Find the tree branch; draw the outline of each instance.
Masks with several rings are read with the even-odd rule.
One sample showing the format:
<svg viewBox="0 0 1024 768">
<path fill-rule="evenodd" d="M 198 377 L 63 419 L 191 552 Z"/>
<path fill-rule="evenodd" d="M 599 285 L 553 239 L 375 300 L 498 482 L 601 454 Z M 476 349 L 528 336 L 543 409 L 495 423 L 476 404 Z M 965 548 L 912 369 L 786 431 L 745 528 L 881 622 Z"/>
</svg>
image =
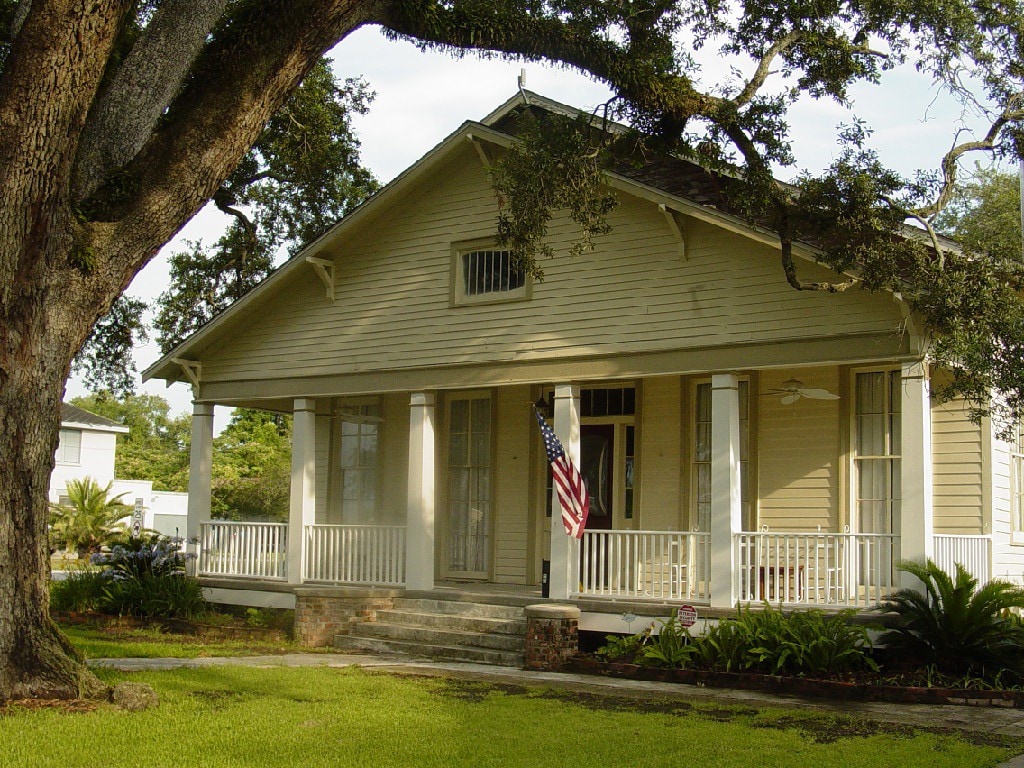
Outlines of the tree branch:
<svg viewBox="0 0 1024 768">
<path fill-rule="evenodd" d="M 68 256 L 74 225 L 69 212 L 62 209 L 67 201 L 61 189 L 55 190 L 52 178 L 65 178 L 70 171 L 77 139 L 118 32 L 131 4 L 128 0 L 89 3 L 85 10 L 59 3 L 34 1 L 14 42 L 0 77 L 0 198 L 6 211 L 24 211 L 25 215 L 11 216 L 0 230 L 0 319 L 7 307 L 16 271 L 28 276 L 39 267 L 40 254 L 47 252 L 47 246 L 59 242 L 65 245 L 64 256 Z"/>
<path fill-rule="evenodd" d="M 116 170 L 123 167 L 141 148 L 176 93 L 193 62 L 204 46 L 212 29 L 223 13 L 227 0 L 166 0 L 159 6 L 140 39 L 134 45 L 109 86 L 93 107 L 79 148 L 75 175 L 72 188 L 74 200 L 79 202 L 94 192 Z"/>
<path fill-rule="evenodd" d="M 206 47 L 194 64 L 186 86 L 174 99 L 161 125 L 124 171 L 134 194 L 124 197 L 115 186 L 102 186 L 93 197 L 93 204 L 102 220 L 117 222 L 111 259 L 125 259 L 120 267 L 133 274 L 150 259 L 156 248 L 211 197 L 259 135 L 263 127 L 326 49 L 355 29 L 371 20 L 380 3 L 357 0 L 264 0 L 260 3 L 242 4 L 231 22 Z"/>
<path fill-rule="evenodd" d="M 933 218 L 947 206 L 955 192 L 957 177 L 957 163 L 962 156 L 970 152 L 990 150 L 994 148 L 1000 133 L 1006 125 L 1012 122 L 1024 120 L 1024 95 L 1017 94 L 1010 98 L 1006 108 L 993 122 L 984 138 L 977 141 L 965 142 L 955 146 L 944 155 L 941 164 L 943 183 L 938 195 L 933 203 L 908 211 L 908 215 L 920 220 Z"/>
<path fill-rule="evenodd" d="M 803 32 L 792 30 L 774 43 L 762 57 L 755 72 L 740 93 L 730 101 L 738 108 L 744 106 L 749 103 L 764 84 L 770 73 L 771 64 L 775 58 L 783 52 L 791 48 L 803 38 Z"/>
</svg>

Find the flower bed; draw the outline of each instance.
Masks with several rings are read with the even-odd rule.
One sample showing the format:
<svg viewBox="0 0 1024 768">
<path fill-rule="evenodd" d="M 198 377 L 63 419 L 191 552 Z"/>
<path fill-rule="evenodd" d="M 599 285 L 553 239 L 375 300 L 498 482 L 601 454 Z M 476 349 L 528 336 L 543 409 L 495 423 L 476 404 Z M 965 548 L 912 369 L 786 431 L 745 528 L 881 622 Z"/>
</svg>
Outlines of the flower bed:
<svg viewBox="0 0 1024 768">
<path fill-rule="evenodd" d="M 636 680 L 645 680 L 702 686 L 707 687 L 765 691 L 778 694 L 807 696 L 854 701 L 881 701 L 901 703 L 936 704 L 1024 708 L 1024 691 L 1010 690 L 978 690 L 930 687 L 888 685 L 876 682 L 845 681 L 784 676 L 744 672 L 740 673 L 705 670 L 662 668 L 619 662 L 604 662 L 589 656 L 580 655 L 568 660 L 564 671 Z"/>
</svg>

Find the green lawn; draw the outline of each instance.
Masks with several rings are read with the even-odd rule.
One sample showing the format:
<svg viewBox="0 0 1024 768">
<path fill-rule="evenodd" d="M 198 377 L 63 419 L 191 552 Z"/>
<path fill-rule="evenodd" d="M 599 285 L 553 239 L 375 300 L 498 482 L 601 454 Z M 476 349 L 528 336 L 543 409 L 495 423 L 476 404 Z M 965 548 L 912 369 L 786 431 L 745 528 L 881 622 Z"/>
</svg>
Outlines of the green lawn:
<svg viewBox="0 0 1024 768">
<path fill-rule="evenodd" d="M 202 637 L 161 632 L 158 628 L 143 628 L 107 627 L 95 625 L 60 625 L 63 631 L 77 648 L 88 658 L 144 658 L 161 657 L 192 658 L 208 656 L 241 656 L 301 652 L 305 653 L 328 649 L 310 649 L 289 641 L 268 642 L 264 641 L 207 639 Z"/>
<path fill-rule="evenodd" d="M 694 706 L 679 702 L 621 700 L 589 695 L 434 678 L 413 678 L 351 669 L 222 668 L 142 673 L 100 672 L 109 683 L 130 680 L 151 683 L 162 699 L 159 708 L 135 714 L 104 708 L 85 713 L 9 708 L 0 718 L 0 768 L 88 766 L 158 768 L 162 766 L 305 766 L 423 766 L 427 768 L 514 768 L 518 766 L 698 766 L 735 767 L 810 766 L 817 768 L 877 768 L 888 765 L 962 768 L 992 766 L 1016 750 L 971 744 L 959 738 L 794 711 Z"/>
</svg>

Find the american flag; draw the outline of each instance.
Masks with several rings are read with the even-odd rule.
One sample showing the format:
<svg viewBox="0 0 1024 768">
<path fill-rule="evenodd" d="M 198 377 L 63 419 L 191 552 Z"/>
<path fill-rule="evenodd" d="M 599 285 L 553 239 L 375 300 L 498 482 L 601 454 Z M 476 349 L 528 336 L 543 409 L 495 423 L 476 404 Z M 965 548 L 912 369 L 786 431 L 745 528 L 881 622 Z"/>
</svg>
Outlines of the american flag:
<svg viewBox="0 0 1024 768">
<path fill-rule="evenodd" d="M 589 496 L 579 471 L 566 454 L 554 431 L 548 426 L 540 412 L 535 410 L 535 414 L 540 427 L 548 459 L 552 468 L 553 482 L 560 504 L 562 520 L 567 534 L 578 539 L 582 539 L 589 510 Z"/>
</svg>

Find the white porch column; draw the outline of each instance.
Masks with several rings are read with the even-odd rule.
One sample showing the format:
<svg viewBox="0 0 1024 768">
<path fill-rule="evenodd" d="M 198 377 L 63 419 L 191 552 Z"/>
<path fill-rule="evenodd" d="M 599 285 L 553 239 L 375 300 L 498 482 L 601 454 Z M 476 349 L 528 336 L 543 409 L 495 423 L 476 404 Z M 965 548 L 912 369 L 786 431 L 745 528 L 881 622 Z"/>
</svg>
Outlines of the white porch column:
<svg viewBox="0 0 1024 768">
<path fill-rule="evenodd" d="M 550 570 L 549 597 L 553 599 L 568 599 L 579 582 L 579 541 L 568 535 L 561 520 L 560 504 L 553 489 L 550 531 Z M 580 427 L 580 387 L 574 384 L 556 384 L 554 391 L 554 430 L 567 456 L 576 466 L 580 467 L 581 432 Z"/>
<path fill-rule="evenodd" d="M 730 608 L 735 602 L 738 590 L 733 581 L 735 570 L 734 534 L 741 531 L 740 418 L 738 378 L 732 374 L 712 375 L 711 395 L 712 400 L 710 546 L 711 606 Z"/>
<path fill-rule="evenodd" d="M 901 372 L 901 422 L 899 515 L 900 559 L 922 562 L 934 556 L 933 521 L 933 482 L 930 390 L 926 363 L 904 363 Z M 919 587 L 916 578 L 904 573 L 901 587 Z"/>
<path fill-rule="evenodd" d="M 426 391 L 411 394 L 410 412 L 408 498 L 406 532 L 406 588 L 412 590 L 429 590 L 434 588 L 435 521 L 435 395 Z"/>
<path fill-rule="evenodd" d="M 289 583 L 298 584 L 302 582 L 305 569 L 304 527 L 315 524 L 315 415 L 316 403 L 314 399 L 299 398 L 294 401 L 293 417 L 292 454 L 287 555 L 287 574 Z"/>
<path fill-rule="evenodd" d="M 214 405 L 194 402 L 191 426 L 191 438 L 186 527 L 185 535 L 186 543 L 186 553 L 197 554 L 201 523 L 209 522 L 211 515 L 212 465 L 212 451 L 214 416 Z M 198 561 L 189 558 L 187 567 L 190 575 L 195 575 L 198 570 Z"/>
</svg>

